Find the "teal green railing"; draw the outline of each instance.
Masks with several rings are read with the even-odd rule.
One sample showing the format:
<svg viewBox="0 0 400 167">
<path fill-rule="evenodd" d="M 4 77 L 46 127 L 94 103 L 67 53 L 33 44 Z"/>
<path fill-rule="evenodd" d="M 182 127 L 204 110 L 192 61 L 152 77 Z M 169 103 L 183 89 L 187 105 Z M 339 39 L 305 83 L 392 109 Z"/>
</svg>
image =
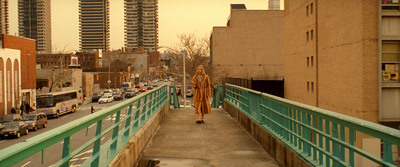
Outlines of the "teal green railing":
<svg viewBox="0 0 400 167">
<path fill-rule="evenodd" d="M 223 102 L 223 92 L 224 94 L 223 89 L 224 87 L 222 85 L 218 84 L 217 88 L 215 92 L 215 93 L 211 106 L 213 108 L 219 108 L 217 107 L 222 106 Z"/>
<path fill-rule="evenodd" d="M 400 146 L 400 131 L 374 123 L 330 111 L 315 107 L 295 102 L 260 92 L 229 84 L 225 84 L 225 101 L 234 106 L 271 134 L 304 159 L 310 164 L 314 166 L 355 166 L 355 154 L 373 161 L 378 166 L 387 166 L 394 167 L 393 158 L 392 145 Z M 381 140 L 382 144 L 382 158 L 373 155 L 355 146 L 356 134 L 363 134 L 371 136 Z"/>
<path fill-rule="evenodd" d="M 54 166 L 71 166 L 70 160 L 87 150 L 92 151 L 91 156 L 83 162 L 80 166 L 107 166 L 111 161 L 132 137 L 144 124 L 168 102 L 168 85 L 163 85 L 158 88 L 139 95 L 133 98 L 84 117 L 43 133 L 28 139 L 25 141 L 0 150 L 0 167 L 11 166 L 37 153 L 41 152 L 42 158 L 42 163 L 50 163 Z M 62 147 L 62 154 L 59 158 L 59 162 L 47 162 L 44 156 L 46 148 L 51 147 Z M 75 140 L 85 140 L 85 138 L 73 137 L 73 135 L 78 135 L 86 131 L 86 136 L 88 141 L 85 144 L 77 146 L 73 144 Z M 96 125 L 96 130 L 90 130 L 90 126 Z M 105 128 L 105 124 L 111 124 L 110 127 Z M 109 140 L 101 141 L 106 138 Z M 59 144 L 61 141 L 62 145 Z"/>
<path fill-rule="evenodd" d="M 172 98 L 171 96 L 170 101 L 170 105 L 173 105 L 175 109 L 180 108 L 180 105 L 179 105 L 177 93 L 175 85 L 171 85 L 173 86 L 169 86 Z"/>
</svg>

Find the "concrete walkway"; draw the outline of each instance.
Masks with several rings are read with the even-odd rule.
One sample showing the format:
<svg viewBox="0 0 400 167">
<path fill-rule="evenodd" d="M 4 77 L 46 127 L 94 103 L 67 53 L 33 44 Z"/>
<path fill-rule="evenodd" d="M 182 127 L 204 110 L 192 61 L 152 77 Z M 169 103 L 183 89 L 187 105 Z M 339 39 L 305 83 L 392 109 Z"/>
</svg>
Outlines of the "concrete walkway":
<svg viewBox="0 0 400 167">
<path fill-rule="evenodd" d="M 166 118 L 160 125 L 159 128 L 145 149 L 140 160 L 139 166 L 146 166 L 151 163 L 161 167 L 223 167 L 227 166 L 234 167 L 278 167 L 277 162 L 249 135 L 247 131 L 243 128 L 223 109 L 213 109 L 213 113 L 205 116 L 205 124 L 196 124 L 197 115 L 194 115 L 194 108 L 188 109 L 171 109 Z"/>
</svg>

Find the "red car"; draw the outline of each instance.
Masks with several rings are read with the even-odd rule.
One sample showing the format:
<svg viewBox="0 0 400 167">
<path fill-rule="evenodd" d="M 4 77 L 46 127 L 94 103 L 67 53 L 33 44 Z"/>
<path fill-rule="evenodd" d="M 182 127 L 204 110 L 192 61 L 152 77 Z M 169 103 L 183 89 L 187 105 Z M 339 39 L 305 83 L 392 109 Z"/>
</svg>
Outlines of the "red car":
<svg viewBox="0 0 400 167">
<path fill-rule="evenodd" d="M 139 88 L 139 92 L 145 92 L 146 91 L 146 87 L 143 86 Z"/>
</svg>

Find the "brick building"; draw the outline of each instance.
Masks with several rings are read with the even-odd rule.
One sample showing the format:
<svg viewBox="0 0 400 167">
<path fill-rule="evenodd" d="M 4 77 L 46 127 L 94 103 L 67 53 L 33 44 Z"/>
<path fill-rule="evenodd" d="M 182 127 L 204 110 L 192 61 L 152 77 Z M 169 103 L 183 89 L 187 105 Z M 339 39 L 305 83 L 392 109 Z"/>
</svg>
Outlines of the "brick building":
<svg viewBox="0 0 400 167">
<path fill-rule="evenodd" d="M 377 123 L 388 125 L 394 128 L 399 128 L 400 116 L 398 101 L 400 94 L 400 83 L 398 79 L 399 65 L 399 45 L 400 35 L 399 2 L 390 0 L 386 1 L 372 0 L 367 1 L 361 0 L 355 0 L 349 1 L 345 0 L 331 1 L 305 0 L 285 0 L 284 32 L 285 38 L 284 52 L 285 62 L 285 98 L 292 100 Z M 381 140 L 374 140 L 362 134 L 357 134 L 356 145 L 362 149 L 377 148 L 378 151 L 372 154 L 380 155 Z M 356 166 L 368 166 L 365 161 L 358 160 Z"/>
<path fill-rule="evenodd" d="M 0 59 L 0 84 L 0 115 L 9 114 L 12 107 L 19 107 L 22 101 L 27 102 L 34 108 L 36 101 L 36 70 L 35 72 L 36 64 L 36 53 L 35 40 L 3 34 L 2 37 L 2 52 Z"/>
<path fill-rule="evenodd" d="M 99 51 L 90 51 L 78 52 L 75 54 L 78 58 L 78 62 L 79 62 L 81 68 L 85 71 L 92 71 L 100 67 L 101 67 L 100 61 L 100 57 L 102 57 L 102 53 L 101 50 L 97 50 Z"/>
<path fill-rule="evenodd" d="M 68 68 L 68 67 L 71 63 L 71 57 L 73 57 L 75 56 L 71 53 L 67 54 L 38 54 L 36 60 L 37 65 L 40 65 L 40 68 Z"/>
<path fill-rule="evenodd" d="M 213 27 L 212 34 L 210 38 L 211 48 L 211 61 L 213 68 L 214 78 L 218 83 L 219 77 L 227 77 L 249 79 L 282 80 L 284 76 L 283 55 L 283 11 L 275 10 L 247 10 L 244 4 L 231 4 L 231 12 L 226 27 Z"/>
</svg>

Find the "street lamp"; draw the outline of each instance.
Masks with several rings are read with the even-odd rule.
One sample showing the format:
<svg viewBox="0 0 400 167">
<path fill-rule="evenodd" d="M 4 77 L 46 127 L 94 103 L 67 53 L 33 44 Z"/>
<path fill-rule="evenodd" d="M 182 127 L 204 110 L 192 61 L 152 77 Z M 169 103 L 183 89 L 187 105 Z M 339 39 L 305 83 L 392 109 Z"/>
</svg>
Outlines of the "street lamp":
<svg viewBox="0 0 400 167">
<path fill-rule="evenodd" d="M 183 94 L 184 98 L 183 96 L 184 100 L 183 102 L 184 106 L 184 110 L 186 107 L 186 77 L 185 73 L 186 75 L 185 70 L 185 62 L 187 51 L 185 50 L 182 51 L 183 55 Z"/>
</svg>

